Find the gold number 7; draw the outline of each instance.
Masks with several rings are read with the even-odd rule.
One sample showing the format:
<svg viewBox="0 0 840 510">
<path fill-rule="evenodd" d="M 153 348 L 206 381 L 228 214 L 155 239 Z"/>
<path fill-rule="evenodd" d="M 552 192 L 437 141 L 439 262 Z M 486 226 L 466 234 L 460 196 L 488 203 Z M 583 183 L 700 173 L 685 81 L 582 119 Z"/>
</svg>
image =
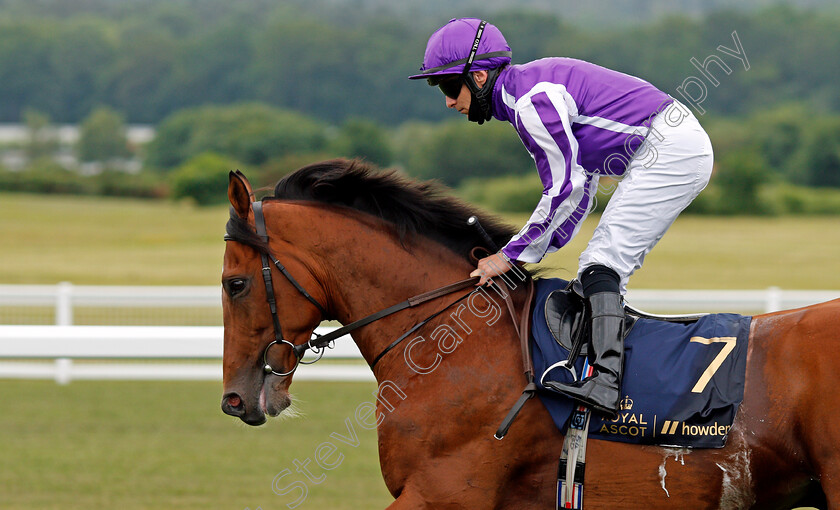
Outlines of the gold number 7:
<svg viewBox="0 0 840 510">
<path fill-rule="evenodd" d="M 723 363 L 727 356 L 733 351 L 736 346 L 737 337 L 716 337 L 712 338 L 696 337 L 692 337 L 689 341 L 709 345 L 716 343 L 724 343 L 723 347 L 716 357 L 712 360 L 711 364 L 707 367 L 691 391 L 694 393 L 702 393 L 705 388 L 713 376 Z"/>
</svg>

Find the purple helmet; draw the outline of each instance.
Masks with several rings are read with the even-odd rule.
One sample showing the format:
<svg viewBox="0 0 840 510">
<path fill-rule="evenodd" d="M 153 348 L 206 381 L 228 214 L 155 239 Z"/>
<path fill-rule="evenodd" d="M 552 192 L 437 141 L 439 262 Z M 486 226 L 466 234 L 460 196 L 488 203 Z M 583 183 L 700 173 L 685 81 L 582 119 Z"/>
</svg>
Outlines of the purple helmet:
<svg viewBox="0 0 840 510">
<path fill-rule="evenodd" d="M 472 65 L 468 70 L 472 71 L 493 69 L 511 63 L 511 50 L 499 29 L 492 24 L 486 23 L 481 31 L 479 30 L 482 20 L 474 18 L 453 19 L 432 34 L 428 41 L 420 74 L 412 75 L 408 79 L 422 79 L 438 75 L 461 74 L 469 59 L 473 45 L 479 38 Z"/>
</svg>

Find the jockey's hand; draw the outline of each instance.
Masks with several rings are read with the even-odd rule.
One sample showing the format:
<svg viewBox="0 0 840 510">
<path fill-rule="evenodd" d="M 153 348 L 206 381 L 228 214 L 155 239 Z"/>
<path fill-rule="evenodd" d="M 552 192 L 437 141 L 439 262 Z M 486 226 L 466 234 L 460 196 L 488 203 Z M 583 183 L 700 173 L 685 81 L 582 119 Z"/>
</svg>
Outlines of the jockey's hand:
<svg viewBox="0 0 840 510">
<path fill-rule="evenodd" d="M 491 278 L 502 274 L 506 272 L 511 268 L 510 264 L 505 257 L 502 256 L 500 252 L 479 260 L 477 265 L 477 269 L 470 273 L 470 277 L 480 277 L 480 280 L 477 284 L 478 286 L 483 285 Z"/>
</svg>

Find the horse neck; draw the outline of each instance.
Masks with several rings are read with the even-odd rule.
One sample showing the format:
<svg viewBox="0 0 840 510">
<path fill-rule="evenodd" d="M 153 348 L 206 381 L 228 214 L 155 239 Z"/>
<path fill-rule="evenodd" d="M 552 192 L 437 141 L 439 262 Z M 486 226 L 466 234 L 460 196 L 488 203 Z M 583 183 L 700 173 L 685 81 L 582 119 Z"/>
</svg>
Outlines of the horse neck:
<svg viewBox="0 0 840 510">
<path fill-rule="evenodd" d="M 318 278 L 325 290 L 330 310 L 341 323 L 348 324 L 412 297 L 467 278 L 474 265 L 440 244 L 420 236 L 409 236 L 402 244 L 387 224 L 369 216 L 349 211 L 319 207 L 316 211 L 319 234 L 316 239 L 311 235 L 312 221 L 307 222 L 304 214 L 289 214 L 291 218 L 302 220 L 303 228 L 311 229 L 308 238 L 313 239 L 305 248 L 322 269 Z M 393 314 L 361 328 L 351 334 L 369 365 L 392 342 L 416 324 L 470 292 L 469 288 Z M 398 362 L 402 357 L 395 353 L 388 353 L 377 366 L 377 377 L 381 364 L 384 370 L 394 358 Z M 298 239 L 294 244 L 300 248 L 303 239 Z M 506 308 L 504 321 L 509 322 Z"/>
<path fill-rule="evenodd" d="M 470 265 L 439 244 L 430 241 L 417 239 L 410 241 L 410 251 L 406 250 L 387 233 L 377 232 L 368 232 L 362 239 L 354 236 L 356 243 L 350 252 L 338 258 L 332 268 L 331 276 L 334 282 L 330 287 L 337 288 L 342 311 L 342 323 L 357 320 L 418 295 L 467 278 L 471 269 Z M 470 289 L 466 289 L 396 313 L 361 329 L 353 335 L 361 351 L 369 363 L 396 338 L 411 327 Z"/>
</svg>

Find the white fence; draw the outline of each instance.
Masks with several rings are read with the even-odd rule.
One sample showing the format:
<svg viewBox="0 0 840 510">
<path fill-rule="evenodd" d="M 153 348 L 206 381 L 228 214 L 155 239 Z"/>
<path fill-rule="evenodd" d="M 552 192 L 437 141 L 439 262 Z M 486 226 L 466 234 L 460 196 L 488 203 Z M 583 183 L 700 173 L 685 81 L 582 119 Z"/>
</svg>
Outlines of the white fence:
<svg viewBox="0 0 840 510">
<path fill-rule="evenodd" d="M 34 326 L 0 325 L 0 371 L 0 378 L 54 379 L 58 383 L 65 384 L 72 380 L 220 380 L 222 374 L 220 361 L 223 351 L 223 327 L 114 326 Z M 301 365 L 295 375 L 296 380 L 374 380 L 370 370 L 365 364 L 342 365 L 321 363 L 316 365 Z M 360 359 L 361 355 L 352 339 L 346 336 L 336 340 L 334 349 L 327 349 L 323 359 Z M 321 334 L 337 329 L 333 327 L 321 327 L 316 330 Z M 174 362 L 170 360 L 194 360 L 188 363 Z M 89 360 L 108 360 L 107 364 Z"/>
<path fill-rule="evenodd" d="M 64 283 L 56 286 L 32 286 L 0 285 L 0 308 L 29 307 L 54 307 L 55 326 L 0 325 L 0 378 L 47 378 L 62 383 L 75 379 L 221 380 L 222 328 L 218 326 L 98 326 L 74 325 L 74 307 L 179 308 L 221 308 L 221 291 L 219 287 L 123 287 L 77 286 Z M 759 313 L 804 306 L 840 297 L 840 291 L 791 291 L 770 288 L 763 290 L 635 290 L 628 293 L 628 301 L 637 308 L 654 313 L 716 312 Z M 373 380 L 369 369 L 362 364 L 340 365 L 317 364 L 298 368 L 295 379 L 340 380 Z M 325 358 L 361 358 L 360 352 L 348 337 L 336 341 L 336 349 L 327 351 Z M 206 360 L 185 363 L 170 360 Z M 89 358 L 108 362 L 86 362 Z M 320 333 L 335 329 L 322 327 Z M 141 363 L 127 361 L 138 359 L 146 360 Z"/>
<path fill-rule="evenodd" d="M 55 325 L 74 325 L 74 310 L 78 307 L 91 307 L 137 309 L 144 308 L 217 308 L 221 318 L 221 287 L 207 286 L 79 286 L 64 282 L 57 285 L 0 285 L 0 308 L 50 307 L 54 309 Z"/>
</svg>

